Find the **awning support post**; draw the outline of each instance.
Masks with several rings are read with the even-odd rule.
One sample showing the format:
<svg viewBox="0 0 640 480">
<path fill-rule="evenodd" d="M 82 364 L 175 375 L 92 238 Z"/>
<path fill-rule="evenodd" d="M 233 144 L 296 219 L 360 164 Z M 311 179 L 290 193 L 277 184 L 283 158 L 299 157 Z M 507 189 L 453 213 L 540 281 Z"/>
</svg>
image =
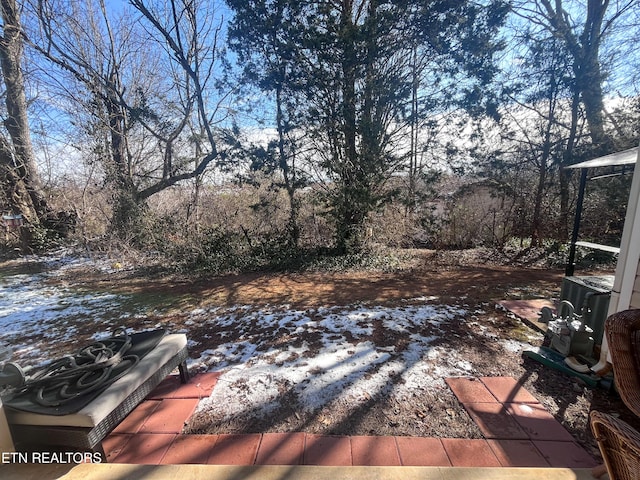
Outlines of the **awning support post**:
<svg viewBox="0 0 640 480">
<path fill-rule="evenodd" d="M 586 187 L 588 168 L 582 168 L 581 173 L 578 196 L 577 200 L 575 216 L 573 230 L 571 240 L 568 262 L 566 266 L 565 273 L 566 276 L 573 276 L 575 268 L 575 264 L 576 244 L 580 228 L 582 210 L 583 208 L 584 195 Z"/>
</svg>

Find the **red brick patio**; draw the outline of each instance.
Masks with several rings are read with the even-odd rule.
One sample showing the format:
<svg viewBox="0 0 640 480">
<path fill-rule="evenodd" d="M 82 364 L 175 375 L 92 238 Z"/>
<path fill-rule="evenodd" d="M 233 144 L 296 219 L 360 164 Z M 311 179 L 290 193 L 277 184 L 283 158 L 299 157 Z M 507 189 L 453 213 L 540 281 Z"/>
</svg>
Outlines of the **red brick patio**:
<svg viewBox="0 0 640 480">
<path fill-rule="evenodd" d="M 168 377 L 102 442 L 108 461 L 115 463 L 158 464 L 278 465 L 319 465 L 342 466 L 361 465 L 384 466 L 540 467 L 591 468 L 597 463 L 531 394 L 517 384 L 516 380 L 510 377 L 448 378 L 447 383 L 482 431 L 486 439 L 469 439 L 386 436 L 333 436 L 299 433 L 236 434 L 204 435 L 182 434 L 182 428 L 193 413 L 200 399 L 211 394 L 220 373 L 206 373 L 195 376 L 187 385 L 181 385 L 176 375 Z"/>
</svg>

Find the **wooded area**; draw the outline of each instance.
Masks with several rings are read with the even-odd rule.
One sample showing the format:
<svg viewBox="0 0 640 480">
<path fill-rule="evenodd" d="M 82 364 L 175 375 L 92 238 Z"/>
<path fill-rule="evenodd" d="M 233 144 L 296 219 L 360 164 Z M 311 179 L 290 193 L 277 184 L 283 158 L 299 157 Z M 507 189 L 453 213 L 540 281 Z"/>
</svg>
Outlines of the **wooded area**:
<svg viewBox="0 0 640 480">
<path fill-rule="evenodd" d="M 447 248 L 562 245 L 567 242 L 575 206 L 577 178 L 564 166 L 639 145 L 640 61 L 636 47 L 640 38 L 640 7 L 632 0 L 494 0 L 421 2 L 405 0 L 226 0 L 226 4 L 202 0 L 3 0 L 0 48 L 3 88 L 0 166 L 6 250 L 34 251 L 77 240 L 93 246 L 114 242 L 145 252 L 158 252 L 176 262 L 217 271 L 286 264 L 304 252 L 356 253 L 377 246 Z M 614 245 L 619 240 L 631 176 L 618 175 L 592 182 L 585 206 L 583 237 Z"/>
</svg>

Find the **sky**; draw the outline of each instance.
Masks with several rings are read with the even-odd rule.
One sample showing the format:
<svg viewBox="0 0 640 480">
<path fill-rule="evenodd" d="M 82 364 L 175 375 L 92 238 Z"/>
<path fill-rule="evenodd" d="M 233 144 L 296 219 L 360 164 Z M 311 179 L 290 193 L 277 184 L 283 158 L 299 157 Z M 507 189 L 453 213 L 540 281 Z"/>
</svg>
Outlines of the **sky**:
<svg viewBox="0 0 640 480">
<path fill-rule="evenodd" d="M 79 178 L 87 177 L 87 170 L 78 168 L 88 157 L 77 149 L 79 140 L 77 136 L 70 135 L 71 131 L 67 127 L 73 122 L 87 122 L 83 117 L 76 118 L 74 114 L 65 113 L 61 107 L 61 99 L 50 95 L 45 88 L 33 84 L 28 96 L 32 99 L 32 114 L 31 123 L 34 140 L 37 148 L 39 164 L 45 178 L 66 177 L 74 175 Z M 236 100 L 246 106 L 252 105 L 255 109 L 253 113 L 238 114 L 237 121 L 241 126 L 249 129 L 251 138 L 268 138 L 272 135 L 273 114 L 268 94 L 257 95 L 248 93 L 240 95 Z M 633 68 L 635 64 L 620 50 L 629 39 L 621 39 L 619 44 L 613 42 L 602 58 L 615 60 L 615 67 L 605 82 L 613 94 L 629 94 L 633 84 L 629 79 L 635 72 Z M 217 1 L 216 17 L 226 22 L 231 18 L 232 14 L 223 1 Z M 124 0 L 106 0 L 106 6 L 109 12 L 118 13 L 129 4 Z M 583 3 L 575 1 L 564 1 L 570 10 Z M 507 54 L 504 61 L 515 62 Z M 47 65 L 41 71 L 53 71 Z M 224 23 L 220 37 L 225 37 Z M 259 122 L 260 117 L 266 121 L 264 125 Z M 234 61 L 234 55 L 230 52 L 232 64 Z M 574 18 L 580 18 L 579 14 L 574 14 Z"/>
</svg>

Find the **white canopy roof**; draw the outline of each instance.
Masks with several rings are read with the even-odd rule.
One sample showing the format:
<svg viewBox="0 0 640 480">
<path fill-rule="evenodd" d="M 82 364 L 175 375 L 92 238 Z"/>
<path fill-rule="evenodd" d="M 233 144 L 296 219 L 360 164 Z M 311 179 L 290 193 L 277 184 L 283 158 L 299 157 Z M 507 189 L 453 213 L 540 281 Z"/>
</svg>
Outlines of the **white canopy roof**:
<svg viewBox="0 0 640 480">
<path fill-rule="evenodd" d="M 579 163 L 567 167 L 565 168 L 572 169 L 592 168 L 601 167 L 614 166 L 631 165 L 636 163 L 638 156 L 638 151 L 640 147 L 635 147 L 630 149 L 615 153 Z"/>
</svg>

